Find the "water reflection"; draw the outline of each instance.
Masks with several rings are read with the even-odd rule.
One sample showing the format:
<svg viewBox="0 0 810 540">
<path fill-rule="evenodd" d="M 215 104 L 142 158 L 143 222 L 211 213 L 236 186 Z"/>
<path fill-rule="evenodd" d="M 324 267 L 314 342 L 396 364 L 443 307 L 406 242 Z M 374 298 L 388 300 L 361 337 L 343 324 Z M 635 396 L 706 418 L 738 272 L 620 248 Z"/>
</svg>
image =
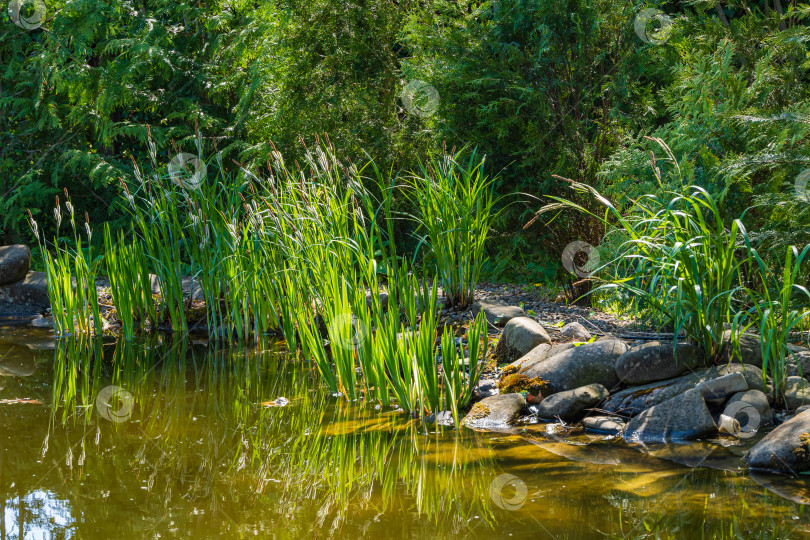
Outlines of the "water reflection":
<svg viewBox="0 0 810 540">
<path fill-rule="evenodd" d="M 410 420 L 400 412 L 341 402 L 328 394 L 309 365 L 285 356 L 279 344 L 268 342 L 257 348 L 218 348 L 165 336 L 132 342 L 77 337 L 58 341 L 49 369 L 27 388 L 51 406 L 22 413 L 14 431 L 26 431 L 30 437 L 6 439 L 4 452 L 16 479 L 33 469 L 31 485 L 55 482 L 74 495 L 77 530 L 101 528 L 117 507 L 125 518 L 112 520 L 136 532 L 159 530 L 188 521 L 218 523 L 233 532 L 247 532 L 250 527 L 266 528 L 283 522 L 288 532 L 315 527 L 337 532 L 359 515 L 412 511 L 428 522 L 442 522 L 444 528 L 461 530 L 470 515 L 492 516 L 484 497 L 494 466 L 491 454 L 477 434 L 438 431 Z M 98 396 L 112 384 L 132 395 L 132 409 L 125 421 L 112 422 L 99 412 Z M 288 401 L 284 407 L 262 406 L 281 397 Z"/>
<path fill-rule="evenodd" d="M 157 336 L 132 342 L 85 338 L 61 339 L 49 350 L 47 341 L 25 337 L 18 342 L 0 335 L 0 348 L 15 351 L 0 362 L 7 385 L 0 392 L 0 412 L 0 495 L 3 538 L 55 538 L 275 536 L 404 537 L 491 536 L 575 538 L 610 537 L 728 537 L 733 530 L 743 537 L 785 537 L 810 528 L 801 502 L 806 502 L 806 481 L 753 480 L 746 472 L 730 466 L 739 451 L 708 442 L 701 445 L 634 448 L 622 442 L 541 424 L 500 433 L 480 433 L 422 424 L 393 409 L 335 399 L 321 386 L 319 377 L 308 363 L 285 353 L 280 344 L 268 341 L 257 347 L 221 347 L 171 336 Z M 516 479 L 496 494 L 516 504 L 492 504 L 492 484 L 503 473 Z M 131 396 L 131 409 L 125 409 L 108 390 L 113 385 Z M 127 412 L 111 419 L 99 406 L 99 392 L 108 397 L 110 410 Z M 700 468 L 688 468 L 696 451 L 707 454 Z"/>
<path fill-rule="evenodd" d="M 6 500 L 0 499 L 0 530 L 3 534 L 2 538 L 10 540 L 49 540 L 68 539 L 73 537 L 71 527 L 74 521 L 69 506 L 68 501 L 56 498 L 52 492 L 37 490 L 26 495 Z"/>
</svg>

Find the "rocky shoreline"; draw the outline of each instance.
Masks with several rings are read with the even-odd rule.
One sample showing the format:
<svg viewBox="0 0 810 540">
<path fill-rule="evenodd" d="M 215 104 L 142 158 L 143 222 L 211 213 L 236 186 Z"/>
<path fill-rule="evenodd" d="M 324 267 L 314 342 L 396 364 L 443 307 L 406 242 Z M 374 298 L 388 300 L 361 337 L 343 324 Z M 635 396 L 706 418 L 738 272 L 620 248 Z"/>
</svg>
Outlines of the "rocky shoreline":
<svg viewBox="0 0 810 540">
<path fill-rule="evenodd" d="M 508 429 L 540 422 L 556 422 L 565 427 L 621 438 L 631 445 L 693 441 L 720 438 L 729 442 L 748 440 L 754 443 L 741 459 L 750 469 L 796 475 L 810 469 L 810 382 L 799 374 L 810 373 L 810 350 L 792 345 L 783 409 L 774 409 L 773 387 L 769 376 L 762 372 L 758 335 L 745 334 L 741 341 L 741 356 L 735 357 L 727 352 L 727 361 L 720 365 L 706 365 L 701 350 L 689 344 L 654 341 L 635 345 L 614 335 L 592 336 L 585 327 L 575 322 L 562 328 L 556 340 L 532 317 L 507 317 L 495 351 L 498 363 L 509 362 L 495 373 L 492 380 L 483 381 L 478 400 L 461 424 L 474 429 Z M 517 311 L 501 310 L 517 316 Z"/>
</svg>

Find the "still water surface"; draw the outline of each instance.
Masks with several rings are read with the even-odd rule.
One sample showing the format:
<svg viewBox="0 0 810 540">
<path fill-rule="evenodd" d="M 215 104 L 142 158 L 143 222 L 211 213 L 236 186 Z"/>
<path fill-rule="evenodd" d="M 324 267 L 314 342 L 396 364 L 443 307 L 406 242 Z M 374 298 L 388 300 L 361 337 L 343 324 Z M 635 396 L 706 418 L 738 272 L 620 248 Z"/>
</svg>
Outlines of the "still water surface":
<svg viewBox="0 0 810 540">
<path fill-rule="evenodd" d="M 537 424 L 501 433 L 481 433 L 423 424 L 391 409 L 377 410 L 370 404 L 341 402 L 323 389 L 314 366 L 286 354 L 280 344 L 226 348 L 165 336 L 132 342 L 82 339 L 53 339 L 44 334 L 0 329 L 0 539 L 119 538 L 443 538 L 798 538 L 810 534 L 810 517 L 803 502 L 810 502 L 810 480 L 749 475 L 738 458 L 756 439 L 734 446 L 719 441 L 641 448 L 549 424 Z"/>
</svg>

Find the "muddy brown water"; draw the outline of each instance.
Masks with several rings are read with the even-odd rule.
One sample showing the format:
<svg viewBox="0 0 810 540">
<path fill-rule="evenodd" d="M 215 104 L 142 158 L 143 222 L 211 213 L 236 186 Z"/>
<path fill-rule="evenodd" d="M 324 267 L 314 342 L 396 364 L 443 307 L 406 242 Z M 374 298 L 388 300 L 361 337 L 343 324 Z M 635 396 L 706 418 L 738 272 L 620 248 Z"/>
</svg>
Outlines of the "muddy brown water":
<svg viewBox="0 0 810 540">
<path fill-rule="evenodd" d="M 757 437 L 740 443 L 728 440 L 636 447 L 617 440 L 540 423 L 501 432 L 458 430 L 418 422 L 393 408 L 346 402 L 325 392 L 314 366 L 285 352 L 279 343 L 224 348 L 170 336 L 153 337 L 132 342 L 67 338 L 55 340 L 46 333 L 0 328 L 0 539 L 115 538 L 480 538 L 796 538 L 810 535 L 810 479 L 750 474 L 738 459 Z"/>
</svg>

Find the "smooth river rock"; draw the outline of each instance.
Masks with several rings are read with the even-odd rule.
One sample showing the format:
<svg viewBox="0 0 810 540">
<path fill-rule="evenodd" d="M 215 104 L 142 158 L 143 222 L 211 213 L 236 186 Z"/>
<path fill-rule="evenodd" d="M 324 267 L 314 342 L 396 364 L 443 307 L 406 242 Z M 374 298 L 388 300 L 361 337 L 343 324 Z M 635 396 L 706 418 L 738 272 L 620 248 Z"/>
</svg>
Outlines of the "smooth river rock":
<svg viewBox="0 0 810 540">
<path fill-rule="evenodd" d="M 723 345 L 721 349 L 721 355 L 724 362 L 736 362 L 751 365 L 758 367 L 762 367 L 762 356 L 760 340 L 758 335 L 750 333 L 745 333 L 740 337 L 739 344 L 739 352 L 735 352 L 730 342 L 732 334 L 732 330 L 726 330 L 723 334 Z"/>
<path fill-rule="evenodd" d="M 616 361 L 627 349 L 627 344 L 620 340 L 612 339 L 582 345 L 565 350 L 538 363 L 523 371 L 530 378 L 539 377 L 548 383 L 549 394 L 570 390 L 591 384 L 600 384 L 609 389 L 617 385 L 619 380 L 615 370 Z"/>
<path fill-rule="evenodd" d="M 8 246 L 0 246 L 0 285 L 10 284 L 24 279 L 28 273 L 30 268 L 31 250 L 25 245 L 17 244 Z"/>
<path fill-rule="evenodd" d="M 12 304 L 25 306 L 42 307 L 50 307 L 48 295 L 46 276 L 45 272 L 28 272 L 24 279 L 11 284 L 4 285 L 0 285 L 0 303 Z"/>
<path fill-rule="evenodd" d="M 526 401 L 522 394 L 516 393 L 510 393 L 488 397 L 476 403 L 462 421 L 462 425 L 473 428 L 501 428 L 511 426 L 520 415 L 526 406 Z"/>
<path fill-rule="evenodd" d="M 645 410 L 630 420 L 623 435 L 628 442 L 665 442 L 675 440 L 689 440 L 711 435 L 717 433 L 717 427 L 709 410 L 699 390 L 693 388 L 673 398 Z"/>
<path fill-rule="evenodd" d="M 518 317 L 525 317 L 526 314 L 522 308 L 518 306 L 512 306 L 496 300 L 478 300 L 472 306 L 472 314 L 476 316 L 479 312 L 483 311 L 486 318 L 489 323 L 499 327 L 503 327 L 511 320 Z"/>
<path fill-rule="evenodd" d="M 721 377 L 733 373 L 742 373 L 745 377 L 749 389 L 765 390 L 762 379 L 762 371 L 754 366 L 738 364 L 732 364 L 727 366 L 706 368 L 692 372 L 677 378 L 624 389 L 611 395 L 601 407 L 607 411 L 632 416 L 646 409 L 664 402 L 696 387 L 700 382 Z"/>
<path fill-rule="evenodd" d="M 552 345 L 544 343 L 536 347 L 526 354 L 503 369 L 508 373 L 517 370 L 518 373 L 524 372 L 536 364 L 545 360 L 561 352 L 575 347 L 574 343 L 569 343 Z"/>
<path fill-rule="evenodd" d="M 556 393 L 544 399 L 537 407 L 537 413 L 538 417 L 546 419 L 553 419 L 558 417 L 567 420 L 573 419 L 580 415 L 584 409 L 593 407 L 597 405 L 607 398 L 609 394 L 605 387 L 599 384 L 593 384 L 567 391 Z"/>
<path fill-rule="evenodd" d="M 810 351 L 806 350 L 797 350 L 792 352 L 788 359 L 787 371 L 788 375 L 795 376 L 801 376 L 810 381 Z"/>
<path fill-rule="evenodd" d="M 536 320 L 526 317 L 517 317 L 512 319 L 506 324 L 497 344 L 495 354 L 500 358 L 507 361 L 512 361 L 526 354 L 539 345 L 551 343 L 551 338 L 543 327 Z"/>
<path fill-rule="evenodd" d="M 753 469 L 797 474 L 810 468 L 810 411 L 805 411 L 782 424 L 768 434 L 750 449 L 742 459 Z"/>
<path fill-rule="evenodd" d="M 582 426 L 587 431 L 604 434 L 613 435 L 620 433 L 626 428 L 626 422 L 621 417 L 613 416 L 590 416 L 582 419 Z"/>
<path fill-rule="evenodd" d="M 810 382 L 799 376 L 789 376 L 786 380 L 785 392 L 784 396 L 785 400 L 785 404 L 789 410 L 794 410 L 804 405 L 810 404 Z"/>
<path fill-rule="evenodd" d="M 700 348 L 686 343 L 678 343 L 675 348 L 670 344 L 661 345 L 658 341 L 654 341 L 637 347 L 632 348 L 622 355 L 618 360 L 616 368 L 617 374 L 622 382 L 634 385 L 669 379 L 701 367 L 705 367 L 705 362 Z"/>
<path fill-rule="evenodd" d="M 592 338 L 591 334 L 584 326 L 577 322 L 572 322 L 567 324 L 560 329 L 560 335 L 564 337 L 573 339 L 582 342 L 586 342 Z"/>
</svg>

